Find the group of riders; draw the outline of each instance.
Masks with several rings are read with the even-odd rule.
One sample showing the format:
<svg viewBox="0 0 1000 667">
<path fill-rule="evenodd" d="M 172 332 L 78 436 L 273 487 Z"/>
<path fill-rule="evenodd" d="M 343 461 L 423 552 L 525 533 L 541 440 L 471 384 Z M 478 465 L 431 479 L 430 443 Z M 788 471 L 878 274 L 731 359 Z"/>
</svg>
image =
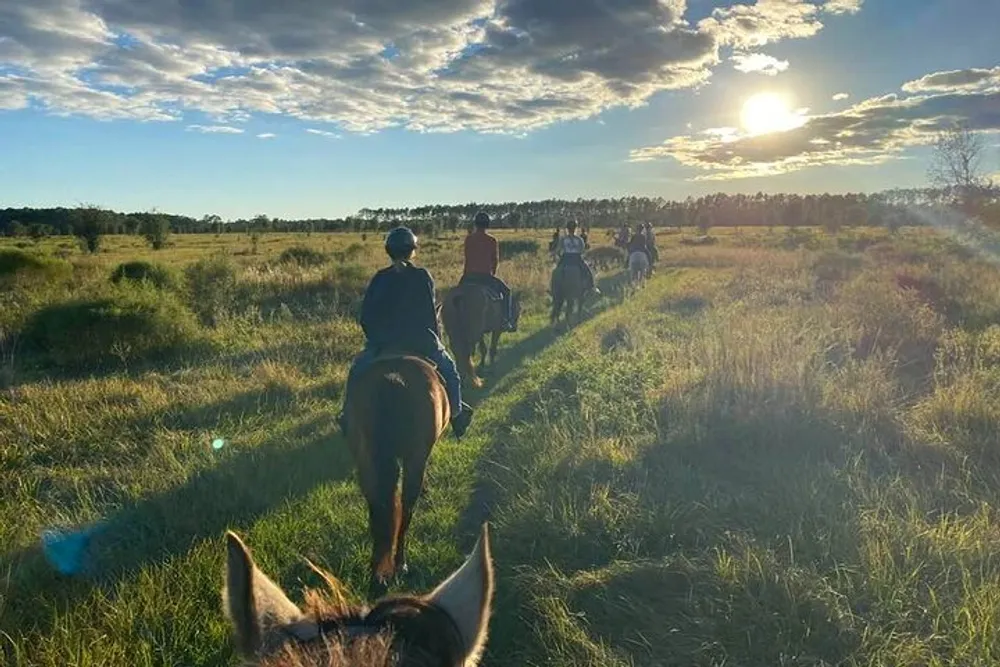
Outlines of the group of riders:
<svg viewBox="0 0 1000 667">
<path fill-rule="evenodd" d="M 392 264 L 377 272 L 368 285 L 362 304 L 360 321 L 365 337 L 365 347 L 353 361 L 348 375 L 344 399 L 345 409 L 339 417 L 340 428 L 347 433 L 346 412 L 350 391 L 357 380 L 383 353 L 396 352 L 416 355 L 427 359 L 435 365 L 443 379 L 451 413 L 451 426 L 456 437 L 462 437 L 471 423 L 473 410 L 462 398 L 462 382 L 456 363 L 443 344 L 438 320 L 434 281 L 428 270 L 414 265 L 413 261 L 419 240 L 411 229 L 401 226 L 390 230 L 385 238 L 385 249 Z M 474 218 L 473 229 L 465 239 L 463 274 L 459 284 L 481 285 L 494 291 L 502 301 L 505 315 L 502 326 L 504 331 L 516 331 L 516 320 L 510 288 L 497 275 L 500 257 L 498 240 L 488 232 L 491 222 L 489 215 L 481 211 Z M 599 294 L 592 270 L 583 257 L 588 245 L 586 230 L 579 234 L 576 221 L 570 220 L 563 235 L 556 229 L 551 248 L 559 258 L 557 267 L 577 266 L 582 272 L 589 294 Z M 640 244 L 645 253 L 655 252 L 652 227 L 648 224 L 639 226 L 631 238 L 627 226 L 620 230 L 616 245 L 624 234 L 629 251 Z"/>
<path fill-rule="evenodd" d="M 633 232 L 628 225 L 623 225 L 615 235 L 615 246 L 624 250 L 628 259 L 634 253 L 644 253 L 648 260 L 649 266 L 654 266 L 658 257 L 658 252 L 656 246 L 655 233 L 651 223 L 647 222 L 638 225 Z"/>
</svg>

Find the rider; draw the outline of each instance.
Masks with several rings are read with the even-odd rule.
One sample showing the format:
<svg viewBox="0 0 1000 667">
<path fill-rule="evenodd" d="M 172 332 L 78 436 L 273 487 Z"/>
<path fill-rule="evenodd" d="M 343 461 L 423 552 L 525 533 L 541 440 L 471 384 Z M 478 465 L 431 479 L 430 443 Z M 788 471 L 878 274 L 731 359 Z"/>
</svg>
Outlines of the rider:
<svg viewBox="0 0 1000 667">
<path fill-rule="evenodd" d="M 464 245 L 464 255 L 465 263 L 462 277 L 459 284 L 469 283 L 483 285 L 494 289 L 502 298 L 504 305 L 504 317 L 503 328 L 507 331 L 517 331 L 513 313 L 513 302 L 510 289 L 496 274 L 499 262 L 499 245 L 497 239 L 486 231 L 491 225 L 490 215 L 483 211 L 479 211 L 474 218 L 475 231 L 466 237 Z"/>
<path fill-rule="evenodd" d="M 631 237 L 626 247 L 627 254 L 630 255 L 635 252 L 641 252 L 649 256 L 648 245 L 648 239 L 644 227 L 640 225 L 636 229 L 635 233 Z"/>
<path fill-rule="evenodd" d="M 560 258 L 558 266 L 564 266 L 574 262 L 581 267 L 588 285 L 588 291 L 598 294 L 600 293 L 595 284 L 594 275 L 591 268 L 583 259 L 583 254 L 587 246 L 583 238 L 576 234 L 577 224 L 576 220 L 571 220 L 566 224 L 567 235 L 562 237 L 558 246 L 558 251 Z"/>
<path fill-rule="evenodd" d="M 361 323 L 366 339 L 365 349 L 354 359 L 348 375 L 344 401 L 345 409 L 348 404 L 348 394 L 358 378 L 382 353 L 392 350 L 425 357 L 436 365 L 444 380 L 452 417 L 451 424 L 456 437 L 464 435 L 472 419 L 472 409 L 461 400 L 461 379 L 455 363 L 442 344 L 436 312 L 434 283 L 431 274 L 425 269 L 414 266 L 412 262 L 418 243 L 416 235 L 407 227 L 395 227 L 385 237 L 385 249 L 392 262 L 391 266 L 377 272 L 369 284 L 362 303 Z M 346 408 L 339 418 L 341 428 L 346 433 Z M 379 418 L 392 418 L 388 414 Z"/>
</svg>

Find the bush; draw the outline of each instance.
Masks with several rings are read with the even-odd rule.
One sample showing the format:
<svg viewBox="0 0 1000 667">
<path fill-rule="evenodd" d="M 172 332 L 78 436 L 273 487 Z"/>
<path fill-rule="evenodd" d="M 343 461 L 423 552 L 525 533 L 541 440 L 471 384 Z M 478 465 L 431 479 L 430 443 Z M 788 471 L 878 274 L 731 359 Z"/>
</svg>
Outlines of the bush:
<svg viewBox="0 0 1000 667">
<path fill-rule="evenodd" d="M 117 284 L 126 281 L 147 283 L 160 289 L 172 289 L 176 287 L 177 282 L 173 273 L 167 268 L 159 264 L 142 261 L 133 261 L 121 264 L 112 272 L 110 279 L 112 283 Z"/>
<path fill-rule="evenodd" d="M 365 246 L 360 243 L 353 243 L 343 250 L 337 251 L 333 254 L 336 261 L 341 263 L 357 261 L 365 251 Z M 424 244 L 426 250 L 427 244 Z"/>
<path fill-rule="evenodd" d="M 214 257 L 203 259 L 186 267 L 185 274 L 188 302 L 192 310 L 203 324 L 214 327 L 221 317 L 235 309 L 235 299 L 237 291 L 237 267 L 227 256 L 220 255 Z"/>
<path fill-rule="evenodd" d="M 694 238 L 685 238 L 680 240 L 680 244 L 690 246 L 704 246 L 715 245 L 718 241 L 718 239 L 714 237 L 706 235 L 702 235 Z"/>
<path fill-rule="evenodd" d="M 149 244 L 153 250 L 159 250 L 165 247 L 170 233 L 170 224 L 168 219 L 164 216 L 156 214 L 147 214 L 142 220 L 139 226 L 139 233 Z"/>
<path fill-rule="evenodd" d="M 22 332 L 22 340 L 54 365 L 73 368 L 106 364 L 115 360 L 146 359 L 161 357 L 195 341 L 198 335 L 197 326 L 191 312 L 173 295 L 144 287 L 119 288 L 110 295 L 102 298 L 61 303 L 44 308 L 29 318 Z"/>
<path fill-rule="evenodd" d="M 620 248 L 611 246 L 603 246 L 592 249 L 586 253 L 586 260 L 594 267 L 600 269 L 609 269 L 625 265 L 625 251 Z"/>
<path fill-rule="evenodd" d="M 369 278 L 369 272 L 358 264 L 336 265 L 321 276 L 304 280 L 278 272 L 263 272 L 258 279 L 245 282 L 241 287 L 238 302 L 252 308 L 256 308 L 261 316 L 266 319 L 274 317 L 309 320 L 355 315 L 363 297 Z"/>
<path fill-rule="evenodd" d="M 30 279 L 52 281 L 69 277 L 72 267 L 66 262 L 46 257 L 19 249 L 8 249 L 0 251 L 0 285 L 7 286 L 25 279 Z"/>
<path fill-rule="evenodd" d="M 315 267 L 323 265 L 328 261 L 328 257 L 323 253 L 305 246 L 293 246 L 283 251 L 279 257 L 279 262 L 284 263 L 293 263 L 303 267 Z"/>
<path fill-rule="evenodd" d="M 505 260 L 523 254 L 538 254 L 540 246 L 537 240 L 526 239 L 516 239 L 512 240 L 500 240 L 499 245 L 500 257 Z"/>
</svg>

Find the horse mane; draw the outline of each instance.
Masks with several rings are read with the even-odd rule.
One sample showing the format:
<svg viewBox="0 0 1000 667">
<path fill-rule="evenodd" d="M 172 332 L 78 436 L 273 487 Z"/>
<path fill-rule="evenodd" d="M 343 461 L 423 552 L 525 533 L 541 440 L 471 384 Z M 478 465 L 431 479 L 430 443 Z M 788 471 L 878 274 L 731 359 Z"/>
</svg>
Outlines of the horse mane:
<svg viewBox="0 0 1000 667">
<path fill-rule="evenodd" d="M 313 623 L 318 628 L 332 628 L 327 635 L 318 635 L 310 641 L 289 641 L 275 654 L 260 662 L 258 667 L 438 667 L 444 665 L 460 665 L 463 652 L 461 637 L 446 613 L 422 597 L 404 595 L 385 598 L 371 608 L 349 602 L 343 588 L 333 576 L 309 563 L 310 567 L 325 580 L 328 590 L 306 589 L 303 610 L 307 623 Z M 373 631 L 342 641 L 348 632 L 339 629 L 363 625 L 372 622 Z"/>
</svg>

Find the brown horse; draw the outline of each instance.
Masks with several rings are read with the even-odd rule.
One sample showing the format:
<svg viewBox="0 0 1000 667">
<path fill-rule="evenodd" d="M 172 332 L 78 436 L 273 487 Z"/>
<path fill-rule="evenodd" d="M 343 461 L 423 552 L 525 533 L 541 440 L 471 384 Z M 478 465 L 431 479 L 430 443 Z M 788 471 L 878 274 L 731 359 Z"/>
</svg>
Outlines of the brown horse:
<svg viewBox="0 0 1000 667">
<path fill-rule="evenodd" d="M 583 304 L 586 294 L 586 278 L 582 268 L 572 263 L 557 265 L 553 271 L 551 279 L 552 310 L 550 320 L 553 324 L 557 322 L 564 305 L 566 306 L 565 313 L 567 321 L 572 317 L 579 318 L 582 312 Z"/>
<path fill-rule="evenodd" d="M 464 381 L 476 388 L 482 387 L 482 383 L 473 364 L 473 357 L 477 344 L 480 352 L 480 367 L 486 367 L 488 359 L 490 365 L 494 364 L 499 340 L 503 332 L 504 314 L 503 302 L 494 298 L 487 287 L 471 283 L 458 285 L 450 291 L 443 301 L 441 317 L 458 367 Z M 512 294 L 512 308 L 515 325 L 520 315 L 520 300 L 516 294 Z M 487 332 L 491 337 L 488 351 L 485 338 Z"/>
<path fill-rule="evenodd" d="M 369 528 L 372 539 L 371 584 L 373 592 L 382 592 L 393 577 L 406 571 L 406 536 L 416 503 L 423 489 L 426 465 L 432 449 L 450 421 L 450 410 L 444 386 L 434 366 L 423 358 L 401 355 L 387 355 L 378 359 L 357 380 L 346 409 L 348 417 L 346 439 L 356 465 L 361 489 L 369 509 Z M 402 493 L 398 487 L 402 475 Z"/>
<path fill-rule="evenodd" d="M 425 596 L 404 596 L 382 599 L 372 608 L 350 605 L 335 577 L 312 566 L 330 589 L 327 594 L 307 590 L 303 610 L 290 601 L 283 590 L 258 569 L 248 549 L 234 533 L 228 531 L 226 581 L 223 593 L 224 608 L 233 627 L 235 642 L 245 664 L 267 667 L 470 667 L 478 664 L 485 643 L 494 587 L 488 528 L 485 523 L 473 551 L 464 564 L 433 591 Z"/>
</svg>

